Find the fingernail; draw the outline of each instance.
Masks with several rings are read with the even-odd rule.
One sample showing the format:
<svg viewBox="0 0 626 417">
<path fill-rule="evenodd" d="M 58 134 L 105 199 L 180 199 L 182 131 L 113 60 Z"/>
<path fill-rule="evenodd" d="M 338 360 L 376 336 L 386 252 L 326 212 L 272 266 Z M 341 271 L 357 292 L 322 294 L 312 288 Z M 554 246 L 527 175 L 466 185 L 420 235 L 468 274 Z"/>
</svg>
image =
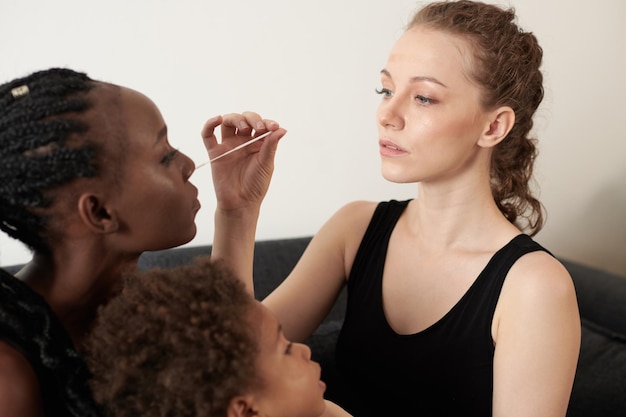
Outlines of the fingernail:
<svg viewBox="0 0 626 417">
<path fill-rule="evenodd" d="M 256 130 L 260 130 L 265 129 L 265 126 L 263 122 L 259 121 L 256 124 Z"/>
<path fill-rule="evenodd" d="M 247 123 L 244 121 L 240 121 L 239 124 L 238 123 L 240 129 L 247 129 L 249 127 Z"/>
</svg>

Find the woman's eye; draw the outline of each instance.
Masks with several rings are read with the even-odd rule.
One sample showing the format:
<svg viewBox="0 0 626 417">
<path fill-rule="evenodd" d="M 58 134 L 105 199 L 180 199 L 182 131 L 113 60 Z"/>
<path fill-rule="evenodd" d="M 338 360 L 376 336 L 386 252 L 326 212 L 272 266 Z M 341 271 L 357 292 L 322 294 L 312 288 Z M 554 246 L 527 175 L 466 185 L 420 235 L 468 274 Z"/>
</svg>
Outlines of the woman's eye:
<svg viewBox="0 0 626 417">
<path fill-rule="evenodd" d="M 289 342 L 286 348 L 285 353 L 286 354 L 288 355 L 291 354 L 292 346 L 293 346 L 293 342 Z"/>
<path fill-rule="evenodd" d="M 393 94 L 391 90 L 383 87 L 384 88 L 377 88 L 375 91 L 377 94 L 382 95 L 385 97 L 391 97 Z"/>
<path fill-rule="evenodd" d="M 431 104 L 434 102 L 433 99 L 424 96 L 418 95 L 415 98 L 416 101 L 420 104 Z"/>
<path fill-rule="evenodd" d="M 167 166 L 168 165 L 179 155 L 179 151 L 176 149 L 166 154 L 161 161 L 161 163 Z"/>
</svg>

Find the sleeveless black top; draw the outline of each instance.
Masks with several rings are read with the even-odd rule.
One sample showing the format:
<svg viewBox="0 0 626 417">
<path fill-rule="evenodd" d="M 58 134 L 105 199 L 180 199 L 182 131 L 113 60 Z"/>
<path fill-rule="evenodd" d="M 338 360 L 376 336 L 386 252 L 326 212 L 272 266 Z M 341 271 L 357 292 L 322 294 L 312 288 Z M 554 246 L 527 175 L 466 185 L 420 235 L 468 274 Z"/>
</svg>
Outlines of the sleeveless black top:
<svg viewBox="0 0 626 417">
<path fill-rule="evenodd" d="M 95 417 L 101 415 L 88 387 L 89 372 L 85 363 L 74 347 L 69 336 L 44 299 L 27 285 L 0 268 L 0 339 L 20 351 L 28 360 L 38 377 L 41 394 L 43 399 L 44 413 L 46 417 Z"/>
<path fill-rule="evenodd" d="M 492 319 L 502 286 L 510 267 L 524 254 L 544 249 L 527 235 L 520 234 L 498 251 L 494 255 L 469 289 L 453 308 L 440 320 L 423 331 L 409 335 L 399 335 L 389 325 L 384 314 L 382 302 L 382 277 L 389 239 L 397 221 L 409 202 L 392 201 L 378 204 L 358 251 L 349 278 L 346 316 L 336 347 L 337 364 L 341 379 L 342 392 L 336 400 L 356 417 L 371 416 L 492 416 L 493 362 L 494 348 L 491 332 Z"/>
</svg>

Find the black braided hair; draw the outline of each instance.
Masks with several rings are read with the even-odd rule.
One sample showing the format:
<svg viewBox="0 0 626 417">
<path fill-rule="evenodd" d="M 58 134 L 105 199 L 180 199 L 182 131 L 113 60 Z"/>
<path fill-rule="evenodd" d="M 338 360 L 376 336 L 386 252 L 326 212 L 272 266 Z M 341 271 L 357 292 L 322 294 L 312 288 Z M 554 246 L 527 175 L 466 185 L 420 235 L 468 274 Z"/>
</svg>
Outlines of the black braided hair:
<svg viewBox="0 0 626 417">
<path fill-rule="evenodd" d="M 50 191 L 77 178 L 94 176 L 98 173 L 95 161 L 96 150 L 94 144 L 84 138 L 88 126 L 80 117 L 91 106 L 86 94 L 96 83 L 85 74 L 68 69 L 52 68 L 11 81 L 0 86 L 0 182 L 0 229 L 36 251 L 48 251 L 49 247 L 44 235 L 47 219 L 42 210 L 50 206 L 53 199 Z M 70 138 L 78 138 L 78 144 L 67 145 Z"/>
</svg>

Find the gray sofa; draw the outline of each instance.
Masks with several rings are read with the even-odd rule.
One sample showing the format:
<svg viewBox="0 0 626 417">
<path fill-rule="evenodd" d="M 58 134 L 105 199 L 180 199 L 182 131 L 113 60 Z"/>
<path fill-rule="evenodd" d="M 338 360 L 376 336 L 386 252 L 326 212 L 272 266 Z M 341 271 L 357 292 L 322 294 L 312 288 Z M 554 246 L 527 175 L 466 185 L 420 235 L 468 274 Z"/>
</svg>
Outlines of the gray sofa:
<svg viewBox="0 0 626 417">
<path fill-rule="evenodd" d="M 626 277 L 621 277 L 565 259 L 560 259 L 572 275 L 576 288 L 582 320 L 582 336 L 581 353 L 567 417 L 626 417 Z M 256 298 L 262 299 L 289 274 L 309 242 L 311 237 L 260 241 L 256 243 L 254 265 Z M 342 323 L 346 297 L 344 290 L 326 320 L 306 342 L 312 347 L 313 358 L 321 364 L 323 371 L 322 377 L 328 385 L 327 396 L 331 400 L 341 388 L 334 385 L 335 378 L 334 345 Z M 140 267 L 145 268 L 156 266 L 169 267 L 186 263 L 195 256 L 210 253 L 210 246 L 199 246 L 174 249 L 143 254 L 140 260 Z"/>
<path fill-rule="evenodd" d="M 580 358 L 567 417 L 601 417 L 626 416 L 626 278 L 618 276 L 568 260 L 561 259 L 573 278 L 576 287 L 582 320 L 582 341 Z M 255 288 L 257 296 L 260 300 L 271 292 L 289 273 L 310 241 L 310 237 L 257 241 L 254 262 Z M 328 384 L 327 397 L 332 400 L 341 388 L 335 385 L 334 344 L 341 327 L 346 298 L 345 289 L 324 322 L 306 342 L 312 347 L 313 359 L 321 364 L 323 370 L 322 379 Z M 194 256 L 210 254 L 211 246 L 196 246 L 146 253 L 141 256 L 139 263 L 140 268 L 161 267 L 165 268 L 188 263 Z M 14 272 L 17 267 L 8 267 L 9 272 Z"/>
</svg>

